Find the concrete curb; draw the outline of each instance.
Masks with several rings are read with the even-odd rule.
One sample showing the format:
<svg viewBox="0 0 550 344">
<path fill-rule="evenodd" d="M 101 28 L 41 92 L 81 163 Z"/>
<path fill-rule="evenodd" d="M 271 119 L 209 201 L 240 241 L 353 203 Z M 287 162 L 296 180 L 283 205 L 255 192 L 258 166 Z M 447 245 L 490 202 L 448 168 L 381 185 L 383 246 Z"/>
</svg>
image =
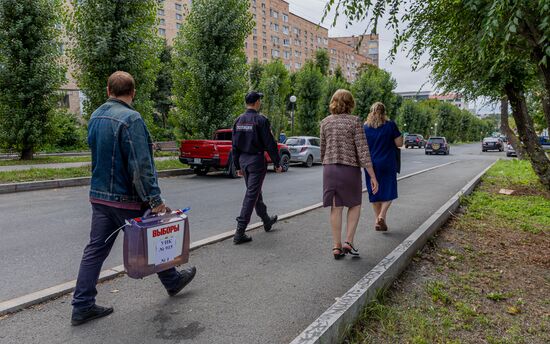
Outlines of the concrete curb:
<svg viewBox="0 0 550 344">
<path fill-rule="evenodd" d="M 349 328 L 359 316 L 367 303 L 375 299 L 378 291 L 390 286 L 394 281 L 408 265 L 413 256 L 422 248 L 430 237 L 448 220 L 452 213 L 458 209 L 461 197 L 470 194 L 478 184 L 483 176 L 495 163 L 492 164 L 475 177 L 408 237 L 360 280 L 293 340 L 290 344 L 340 343 Z"/>
<path fill-rule="evenodd" d="M 29 294 L 2 302 L 0 302 L 0 316 L 16 312 L 33 305 L 57 298 L 73 291 L 76 284 L 76 279 L 65 283 L 48 288 Z M 191 243 L 190 250 L 193 251 L 202 247 L 220 242 L 232 238 L 234 234 L 234 230 L 232 230 Z M 324 203 L 318 203 L 304 208 L 279 216 L 279 221 L 283 221 L 309 212 L 321 208 Z M 123 264 L 113 268 L 102 271 L 98 282 L 102 282 L 116 277 L 125 273 Z M 398 178 L 398 180 L 403 180 L 429 171 L 456 163 L 457 161 L 450 162 L 412 173 Z M 247 226 L 247 231 L 249 231 L 263 227 L 263 223 L 259 222 Z M 364 188 L 363 192 L 367 191 Z"/>
<path fill-rule="evenodd" d="M 0 194 L 14 193 L 18 192 L 42 190 L 51 189 L 89 185 L 90 181 L 90 177 L 83 177 L 81 178 L 73 178 L 52 180 L 32 182 L 0 184 Z M 191 169 L 173 169 L 171 170 L 158 171 L 158 177 L 169 177 L 194 174 Z"/>
</svg>

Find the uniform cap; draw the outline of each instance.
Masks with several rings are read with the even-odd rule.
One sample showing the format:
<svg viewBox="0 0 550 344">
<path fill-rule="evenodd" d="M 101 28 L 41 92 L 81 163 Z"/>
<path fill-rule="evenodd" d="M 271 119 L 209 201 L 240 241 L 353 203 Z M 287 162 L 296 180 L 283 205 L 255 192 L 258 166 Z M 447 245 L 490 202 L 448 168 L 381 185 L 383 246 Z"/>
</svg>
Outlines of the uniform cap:
<svg viewBox="0 0 550 344">
<path fill-rule="evenodd" d="M 259 100 L 260 99 L 264 97 L 263 93 L 258 92 L 254 91 L 250 91 L 245 97 L 245 102 L 248 104 L 252 104 Z"/>
</svg>

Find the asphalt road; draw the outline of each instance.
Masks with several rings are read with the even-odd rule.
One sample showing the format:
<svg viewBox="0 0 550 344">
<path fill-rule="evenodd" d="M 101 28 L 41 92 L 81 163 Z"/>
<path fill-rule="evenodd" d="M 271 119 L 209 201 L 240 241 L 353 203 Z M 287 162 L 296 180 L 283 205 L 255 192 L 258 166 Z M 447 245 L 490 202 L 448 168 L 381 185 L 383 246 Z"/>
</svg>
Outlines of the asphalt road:
<svg viewBox="0 0 550 344">
<path fill-rule="evenodd" d="M 469 150 L 464 148 L 462 156 L 456 156 L 461 162 L 417 175 L 399 182 L 400 196 L 390 210 L 388 220 L 390 231 L 386 233 L 375 232 L 373 215 L 365 196 L 364 209 L 354 242 L 361 252 L 361 259 L 345 259 L 336 261 L 332 258 L 330 233 L 327 209 L 318 209 L 277 224 L 272 232 L 266 233 L 260 229 L 251 232 L 254 242 L 237 247 L 228 240 L 204 247 L 192 252 L 190 262 L 199 269 L 196 279 L 177 297 L 169 299 L 155 275 L 139 280 L 122 277 L 99 285 L 98 304 L 114 306 L 115 312 L 110 316 L 76 328 L 70 326 L 70 295 L 0 319 L 0 342 L 4 344 L 111 343 L 161 344 L 168 343 L 222 343 L 227 344 L 288 343 L 372 268 L 469 181 L 495 159 L 493 155 L 469 155 Z M 267 184 L 273 184 L 288 176 L 270 176 Z M 420 155 L 409 151 L 414 158 L 407 161 L 411 164 Z M 441 162 L 448 157 L 433 157 L 433 162 Z M 291 196 L 296 197 L 301 193 L 294 190 Z"/>
<path fill-rule="evenodd" d="M 0 302 L 9 299 L 75 279 L 83 249 L 88 240 L 91 212 L 87 196 L 88 187 L 76 187 L 60 189 L 0 195 L 0 277 Z M 192 240 L 196 241 L 234 228 L 244 193 L 244 183 L 241 179 L 231 180 L 219 175 L 210 175 L 203 177 L 189 176 L 161 179 L 161 188 L 168 205 L 174 208 L 191 207 L 190 218 Z M 269 173 L 264 184 L 264 198 L 271 214 L 285 213 L 314 204 L 321 201 L 322 166 L 310 168 L 293 167 L 285 174 Z M 426 156 L 421 149 L 404 150 L 402 156 L 403 175 L 455 160 L 459 161 L 454 168 L 459 168 L 470 161 L 504 157 L 504 153 L 480 153 L 479 144 L 451 147 L 451 156 Z M 122 241 L 120 236 L 103 268 L 109 268 L 122 264 Z M 252 222 L 260 221 L 255 215 Z"/>
</svg>

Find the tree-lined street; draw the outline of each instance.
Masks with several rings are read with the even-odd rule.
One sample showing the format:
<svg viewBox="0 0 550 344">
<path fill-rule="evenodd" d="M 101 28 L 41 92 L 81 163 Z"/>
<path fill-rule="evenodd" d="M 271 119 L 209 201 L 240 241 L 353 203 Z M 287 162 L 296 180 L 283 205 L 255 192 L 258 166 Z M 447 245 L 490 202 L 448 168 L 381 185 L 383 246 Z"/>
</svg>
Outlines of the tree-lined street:
<svg viewBox="0 0 550 344">
<path fill-rule="evenodd" d="M 29 310 L 12 315 L 0 323 L 0 342 L 8 344 L 25 342 L 45 344 L 75 342 L 98 343 L 140 343 L 147 344 L 173 342 L 214 343 L 288 343 L 384 257 L 471 179 L 494 161 L 499 154 L 480 155 L 477 146 L 455 147 L 453 155 L 446 157 L 433 157 L 431 164 L 437 164 L 454 159 L 459 162 L 400 181 L 400 197 L 389 213 L 388 224 L 391 230 L 385 234 L 374 231 L 372 211 L 364 195 L 363 215 L 359 225 L 355 243 L 361 253 L 362 259 L 334 260 L 330 250 L 330 234 L 327 209 L 320 209 L 276 224 L 273 232 L 266 233 L 261 229 L 252 232 L 254 240 L 250 245 L 238 247 L 228 240 L 191 252 L 190 263 L 198 267 L 197 278 L 177 297 L 169 299 L 154 275 L 138 281 L 123 277 L 100 285 L 98 302 L 115 306 L 115 312 L 108 317 L 77 328 L 68 327 L 70 297 L 66 296 Z M 286 209 L 275 201 L 291 202 L 305 193 L 296 189 L 281 191 L 282 180 L 294 181 L 301 171 L 314 176 L 320 172 L 320 168 L 306 169 L 294 168 L 295 174 L 269 175 L 266 182 L 265 197 L 272 209 Z M 223 201 L 224 195 L 219 186 L 234 184 L 223 178 L 210 177 L 218 187 L 203 192 L 213 204 L 207 216 L 218 219 L 221 228 L 232 223 L 235 215 L 229 211 L 224 215 L 221 203 L 238 209 L 238 201 Z M 409 151 L 405 163 L 408 172 L 425 168 L 430 165 L 423 162 L 424 156 L 421 150 Z M 192 211 L 192 236 L 195 240 L 202 230 L 196 221 L 198 215 Z M 310 178 L 315 191 L 308 194 L 319 194 L 320 186 L 316 178 Z M 189 199 L 196 198 L 199 191 L 187 185 Z M 235 181 L 235 187 L 243 192 L 242 181 Z M 79 235 L 84 236 L 88 228 L 82 227 Z M 71 262 L 76 272 L 78 257 Z M 316 202 L 321 196 L 311 198 Z M 86 241 L 82 238 L 78 246 Z M 56 256 L 61 248 L 56 248 Z M 170 180 L 177 182 L 180 178 Z"/>
<path fill-rule="evenodd" d="M 83 248 L 88 240 L 91 210 L 87 197 L 88 187 L 77 187 L 53 190 L 0 195 L 0 222 L 3 228 L 11 228 L 17 230 L 6 230 L 0 243 L 0 258 L 3 263 L 0 267 L 0 275 L 7 276 L 0 281 L 0 300 L 6 300 L 75 279 Z M 244 192 L 244 184 L 241 179 L 231 180 L 216 174 L 203 177 L 191 176 L 161 179 L 162 194 L 169 206 L 184 208 L 190 206 L 191 239 L 195 241 L 234 229 Z M 292 166 L 287 174 L 278 175 L 269 173 L 264 186 L 264 197 L 271 214 L 283 214 L 321 202 L 322 192 L 322 167 L 316 166 L 310 169 Z M 481 154 L 479 144 L 453 146 L 449 156 L 425 156 L 422 149 L 403 150 L 403 175 L 458 160 L 454 168 L 468 168 L 466 160 L 479 159 L 493 159 L 504 154 L 494 153 Z M 105 269 L 122 264 L 122 235 L 104 266 Z M 256 215 L 251 222 L 258 222 Z M 418 185 L 420 189 L 426 186 Z"/>
</svg>

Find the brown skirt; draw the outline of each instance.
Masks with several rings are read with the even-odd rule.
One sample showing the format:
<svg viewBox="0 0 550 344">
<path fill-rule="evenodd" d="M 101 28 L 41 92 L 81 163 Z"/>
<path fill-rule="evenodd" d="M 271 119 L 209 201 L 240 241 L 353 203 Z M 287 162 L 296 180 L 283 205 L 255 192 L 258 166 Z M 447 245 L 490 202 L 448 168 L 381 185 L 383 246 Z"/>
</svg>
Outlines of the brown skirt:
<svg viewBox="0 0 550 344">
<path fill-rule="evenodd" d="M 360 168 L 346 165 L 335 164 L 323 165 L 323 207 L 330 207 L 334 204 L 338 207 L 354 207 L 362 204 L 362 177 Z"/>
</svg>

